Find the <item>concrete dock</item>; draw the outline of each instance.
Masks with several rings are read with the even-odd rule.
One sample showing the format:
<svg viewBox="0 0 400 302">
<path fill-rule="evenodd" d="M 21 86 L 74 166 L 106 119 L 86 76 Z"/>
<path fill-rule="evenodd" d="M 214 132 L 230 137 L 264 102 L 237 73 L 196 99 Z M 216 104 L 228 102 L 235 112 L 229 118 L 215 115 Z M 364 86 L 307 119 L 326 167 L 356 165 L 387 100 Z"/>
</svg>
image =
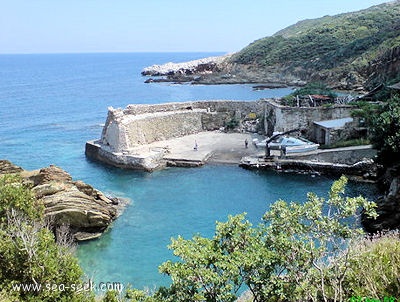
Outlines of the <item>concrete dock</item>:
<svg viewBox="0 0 400 302">
<path fill-rule="evenodd" d="M 243 156 L 259 156 L 266 152 L 262 149 L 257 149 L 252 143 L 253 135 L 246 133 L 225 133 L 217 131 L 208 131 L 162 141 L 154 142 L 150 144 L 134 148 L 130 152 L 143 155 L 149 152 L 163 149 L 166 152 L 163 158 L 169 165 L 188 166 L 192 163 L 194 165 L 201 165 L 207 162 L 212 162 L 238 164 Z M 247 149 L 245 143 L 246 138 L 248 142 Z M 197 151 L 195 148 L 197 145 Z"/>
<path fill-rule="evenodd" d="M 262 148 L 257 149 L 252 143 L 252 139 L 257 135 L 248 133 L 226 133 L 219 131 L 205 131 L 198 133 L 170 139 L 158 141 L 148 144 L 138 145 L 122 151 L 124 152 L 114 152 L 107 147 L 103 145 L 98 141 L 90 141 L 86 143 L 86 150 L 85 152 L 88 157 L 102 161 L 118 167 L 151 171 L 168 166 L 193 167 L 204 165 L 206 162 L 239 164 L 242 157 L 248 156 L 257 157 L 262 156 L 266 151 Z M 248 144 L 246 149 L 245 143 L 246 139 Z M 194 147 L 197 146 L 197 151 Z"/>
</svg>

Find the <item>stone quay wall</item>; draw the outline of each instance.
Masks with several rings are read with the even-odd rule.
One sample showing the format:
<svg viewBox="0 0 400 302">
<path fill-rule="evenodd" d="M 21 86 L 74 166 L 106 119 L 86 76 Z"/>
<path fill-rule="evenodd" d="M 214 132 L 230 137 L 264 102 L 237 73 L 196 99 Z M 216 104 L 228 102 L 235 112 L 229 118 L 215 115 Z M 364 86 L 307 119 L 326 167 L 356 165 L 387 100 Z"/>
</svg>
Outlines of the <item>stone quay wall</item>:
<svg viewBox="0 0 400 302">
<path fill-rule="evenodd" d="M 124 114 L 131 115 L 139 115 L 147 113 L 165 112 L 172 111 L 190 110 L 197 109 L 204 109 L 210 112 L 224 112 L 233 111 L 242 113 L 251 112 L 256 112 L 263 113 L 266 100 L 254 101 L 245 101 L 223 100 L 200 100 L 202 101 L 182 102 L 167 103 L 157 104 L 132 104 L 127 106 L 123 111 Z"/>
<path fill-rule="evenodd" d="M 147 105 L 130 105 L 123 109 L 119 109 L 109 108 L 107 120 L 103 130 L 100 142 L 105 148 L 112 152 L 123 152 L 140 145 L 149 144 L 153 142 L 179 137 L 204 131 L 208 131 L 217 130 L 227 126 L 231 121 L 235 120 L 239 122 L 249 116 L 259 116 L 262 120 L 265 110 L 265 101 L 250 102 L 242 101 L 198 101 L 196 102 L 170 103 Z"/>
<path fill-rule="evenodd" d="M 109 108 L 107 119 L 100 139 L 87 142 L 85 151 L 87 156 L 118 167 L 152 171 L 159 168 L 165 164 L 163 158 L 168 150 L 161 148 L 154 150 L 146 146 L 152 143 L 180 137 L 205 131 L 219 130 L 222 128 L 236 131 L 249 132 L 271 135 L 273 131 L 285 131 L 298 128 L 305 129 L 304 135 L 312 138 L 313 122 L 330 119 L 341 118 L 350 116 L 352 106 L 343 106 L 307 108 L 297 108 L 281 106 L 275 99 L 264 99 L 257 101 L 241 101 L 217 100 L 156 104 L 142 104 L 130 105 L 123 109 Z M 353 157 L 350 153 L 349 157 Z"/>
<path fill-rule="evenodd" d="M 317 162 L 325 162 L 343 164 L 352 165 L 356 163 L 364 160 L 374 158 L 378 152 L 370 145 L 359 146 L 347 147 L 331 149 L 320 149 L 314 152 L 308 154 L 290 155 L 285 157 L 289 159 L 304 160 L 311 160 Z"/>
<path fill-rule="evenodd" d="M 204 112 L 203 110 L 195 109 L 196 110 L 184 111 L 178 111 L 148 114 L 139 118 L 132 118 L 128 117 L 129 122 L 126 126 L 127 136 L 130 146 L 149 144 L 155 141 L 159 141 L 192 134 L 202 131 L 202 116 Z"/>
<path fill-rule="evenodd" d="M 309 138 L 314 137 L 313 121 L 317 121 L 341 118 L 350 116 L 352 107 L 344 105 L 329 107 L 291 107 L 283 106 L 273 99 L 265 99 L 257 101 L 241 101 L 219 100 L 171 103 L 155 104 L 141 104 L 129 105 L 124 109 L 109 108 L 108 116 L 99 142 L 104 150 L 111 152 L 127 152 L 133 148 L 159 141 L 180 137 L 205 131 L 211 131 L 229 127 L 230 124 L 244 131 L 249 130 L 243 127 L 246 120 L 259 120 L 259 124 L 255 128 L 254 132 L 264 132 L 269 136 L 275 131 L 285 131 L 299 128 L 304 130 L 302 134 Z"/>
<path fill-rule="evenodd" d="M 277 131 L 282 132 L 298 128 L 305 130 L 303 135 L 309 138 L 314 138 L 314 131 L 313 122 L 327 120 L 344 118 L 345 117 L 350 117 L 353 107 L 348 105 L 337 105 L 330 107 L 290 107 L 281 105 L 274 100 L 266 100 L 266 107 L 264 125 L 265 131 L 268 136 L 272 135 L 273 132 Z"/>
</svg>

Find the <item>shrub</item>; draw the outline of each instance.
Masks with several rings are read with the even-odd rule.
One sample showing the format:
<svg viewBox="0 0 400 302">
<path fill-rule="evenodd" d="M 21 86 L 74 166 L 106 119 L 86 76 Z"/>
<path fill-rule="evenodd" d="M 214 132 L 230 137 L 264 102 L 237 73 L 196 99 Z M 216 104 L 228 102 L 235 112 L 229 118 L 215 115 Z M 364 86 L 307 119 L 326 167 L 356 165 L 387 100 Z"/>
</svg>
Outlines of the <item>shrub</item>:
<svg viewBox="0 0 400 302">
<path fill-rule="evenodd" d="M 278 200 L 263 217 L 263 223 L 254 227 L 245 218 L 245 214 L 229 216 L 227 223 L 217 222 L 215 235 L 210 239 L 197 235 L 189 240 L 180 237 L 173 239 L 169 247 L 180 260 L 176 262 L 168 261 L 160 266 L 160 272 L 170 276 L 173 282 L 169 288 L 162 288 L 151 296 L 146 296 L 144 292 L 134 291 L 137 301 L 235 301 L 241 288 L 245 285 L 252 294 L 254 301 L 317 301 L 335 299 L 342 301 L 346 295 L 343 287 L 344 277 L 350 265 L 346 246 L 362 234 L 357 221 L 359 207 L 363 206 L 370 215 L 375 216 L 374 204 L 361 197 L 348 198 L 343 195 L 346 178 L 342 177 L 332 185 L 328 199 L 321 198 L 312 193 L 308 194 L 307 201 L 303 204 Z M 342 256 L 344 250 L 346 257 Z"/>
<path fill-rule="evenodd" d="M 371 140 L 374 146 L 378 151 L 378 158 L 383 165 L 388 166 L 393 164 L 400 159 L 400 96 L 394 96 L 385 104 L 380 113 L 374 120 L 371 132 Z"/>
<path fill-rule="evenodd" d="M 239 126 L 239 121 L 235 118 L 233 118 L 228 121 L 227 121 L 225 126 L 227 130 L 233 130 L 237 127 Z"/>
<path fill-rule="evenodd" d="M 33 193 L 30 189 L 29 185 L 25 184 L 22 179 L 19 175 L 4 175 L 0 177 L 0 222 L 5 222 L 6 214 L 10 209 L 14 209 L 26 214 L 29 218 L 34 219 L 41 219 L 43 216 L 43 205 L 39 204 L 36 199 Z"/>
<path fill-rule="evenodd" d="M 92 301 L 94 297 L 89 293 L 76 291 L 71 285 L 82 286 L 82 271 L 70 247 L 57 245 L 53 233 L 46 228 L 43 222 L 43 207 L 39 206 L 30 189 L 24 184 L 19 176 L 2 176 L 0 181 L 0 286 L 2 290 L 0 294 L 1 300 L 22 301 Z M 22 284 L 41 287 L 36 290 L 31 289 L 27 290 L 21 287 Z M 49 290 L 53 285 L 60 286 L 57 290 Z"/>
<path fill-rule="evenodd" d="M 350 268 L 346 276 L 346 288 L 348 288 L 348 295 L 353 296 L 373 298 L 383 301 L 384 297 L 398 297 L 400 290 L 400 241 L 398 232 L 371 239 L 366 239 L 356 243 L 352 248 L 352 254 L 350 258 Z"/>
</svg>

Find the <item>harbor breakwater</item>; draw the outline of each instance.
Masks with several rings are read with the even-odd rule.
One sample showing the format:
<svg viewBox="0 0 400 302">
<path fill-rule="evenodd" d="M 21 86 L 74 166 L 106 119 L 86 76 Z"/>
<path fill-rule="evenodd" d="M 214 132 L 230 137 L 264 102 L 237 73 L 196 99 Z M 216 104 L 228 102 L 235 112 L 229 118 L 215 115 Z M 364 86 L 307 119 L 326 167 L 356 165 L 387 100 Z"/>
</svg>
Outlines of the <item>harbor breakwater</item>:
<svg viewBox="0 0 400 302">
<path fill-rule="evenodd" d="M 199 101 L 195 102 L 170 103 L 149 105 L 130 105 L 123 109 L 109 108 L 106 122 L 99 140 L 87 142 L 86 151 L 87 156 L 107 163 L 119 167 L 149 171 L 165 167 L 166 163 L 164 156 L 168 153 L 168 149 L 150 146 L 153 142 L 167 141 L 173 139 L 204 132 L 217 131 L 223 132 L 228 130 L 262 132 L 265 107 L 265 101 L 248 102 L 244 101 Z"/>
<path fill-rule="evenodd" d="M 199 166 L 203 164 L 212 156 L 214 149 L 224 145 L 223 135 L 232 132 L 247 134 L 269 135 L 274 131 L 285 131 L 297 128 L 302 129 L 302 134 L 311 138 L 313 134 L 312 126 L 314 121 L 347 117 L 351 114 L 352 106 L 344 105 L 337 105 L 330 107 L 296 107 L 282 106 L 274 99 L 264 99 L 257 101 L 235 101 L 217 100 L 156 104 L 151 105 L 141 104 L 128 105 L 125 109 L 119 109 L 109 108 L 107 119 L 100 138 L 86 143 L 86 156 L 118 167 L 151 171 L 169 166 Z M 359 157 L 357 151 L 349 153 L 351 158 L 340 156 L 332 156 L 334 163 L 342 163 L 343 159 L 347 161 L 357 161 Z M 243 141 L 251 139 L 251 136 L 242 136 L 234 141 L 234 145 L 225 145 L 225 152 L 230 152 L 240 144 L 244 146 Z M 214 140 L 221 139 L 220 143 L 212 145 L 206 153 L 205 148 L 197 149 L 197 139 L 203 138 L 202 147 Z M 259 157 L 263 155 L 263 150 L 248 148 L 247 156 Z M 182 142 L 183 138 L 188 137 L 190 141 Z M 196 145 L 197 152 L 193 152 L 193 145 Z M 179 151 L 183 149 L 188 151 L 184 154 Z M 214 135 L 205 136 L 210 133 Z"/>
</svg>

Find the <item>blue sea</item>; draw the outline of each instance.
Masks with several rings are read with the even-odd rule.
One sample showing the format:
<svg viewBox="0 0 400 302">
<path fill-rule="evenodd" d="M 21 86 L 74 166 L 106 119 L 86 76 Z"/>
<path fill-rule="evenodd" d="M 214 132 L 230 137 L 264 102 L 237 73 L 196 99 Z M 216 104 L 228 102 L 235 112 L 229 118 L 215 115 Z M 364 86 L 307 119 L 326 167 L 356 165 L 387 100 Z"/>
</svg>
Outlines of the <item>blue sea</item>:
<svg viewBox="0 0 400 302">
<path fill-rule="evenodd" d="M 136 103 L 156 103 L 213 99 L 244 100 L 249 101 L 271 97 L 278 97 L 291 93 L 290 88 L 253 91 L 252 85 L 218 85 L 214 86 L 161 84 L 145 84 L 140 72 L 146 66 L 171 62 L 180 62 L 221 54 L 217 53 L 123 53 L 119 54 L 72 54 L 0 55 L 0 158 L 9 160 L 25 169 L 31 170 L 54 164 L 68 171 L 74 179 L 81 179 L 106 193 L 131 200 L 124 212 L 100 239 L 81 244 L 77 247 L 77 255 L 86 274 L 98 282 L 121 282 L 137 288 L 150 287 L 168 284 L 168 278 L 158 273 L 158 266 L 164 261 L 175 258 L 167 247 L 171 237 L 182 235 L 188 239 L 195 234 L 212 237 L 216 221 L 225 221 L 228 215 L 247 212 L 249 220 L 257 224 L 270 203 L 280 199 L 304 201 L 307 192 L 312 191 L 325 196 L 333 180 L 325 176 L 313 177 L 309 175 L 281 174 L 273 172 L 255 172 L 244 170 L 236 166 L 220 165 L 209 165 L 202 168 L 172 168 L 150 174 L 113 168 L 86 159 L 84 152 L 85 141 L 99 138 L 110 105 L 116 108 Z M 349 191 L 353 194 L 374 194 L 373 186 L 350 184 Z"/>
</svg>

